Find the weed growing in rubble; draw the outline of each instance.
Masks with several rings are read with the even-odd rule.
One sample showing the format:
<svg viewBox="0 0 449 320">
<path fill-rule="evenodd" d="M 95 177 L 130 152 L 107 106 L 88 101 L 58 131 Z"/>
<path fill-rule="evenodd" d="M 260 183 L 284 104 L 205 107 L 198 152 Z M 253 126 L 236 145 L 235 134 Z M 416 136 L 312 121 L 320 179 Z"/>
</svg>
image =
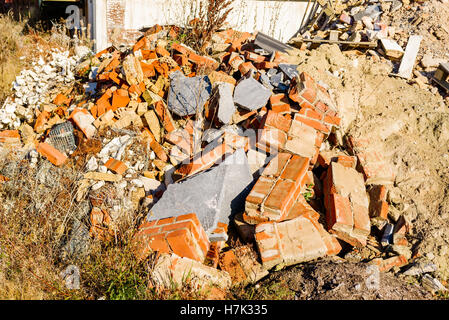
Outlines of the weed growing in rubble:
<svg viewBox="0 0 449 320">
<path fill-rule="evenodd" d="M 304 195 L 305 200 L 308 202 L 312 199 L 313 195 L 313 189 L 314 185 L 312 184 L 310 184 L 306 186 L 306 189 Z"/>
<path fill-rule="evenodd" d="M 229 14 L 232 10 L 232 6 L 233 0 L 202 0 L 197 4 L 192 2 L 191 12 L 194 12 L 195 19 L 193 19 L 190 23 L 193 29 L 192 34 L 194 38 L 196 49 L 202 53 L 204 53 L 209 41 L 211 40 L 213 33 L 222 28 Z"/>
</svg>

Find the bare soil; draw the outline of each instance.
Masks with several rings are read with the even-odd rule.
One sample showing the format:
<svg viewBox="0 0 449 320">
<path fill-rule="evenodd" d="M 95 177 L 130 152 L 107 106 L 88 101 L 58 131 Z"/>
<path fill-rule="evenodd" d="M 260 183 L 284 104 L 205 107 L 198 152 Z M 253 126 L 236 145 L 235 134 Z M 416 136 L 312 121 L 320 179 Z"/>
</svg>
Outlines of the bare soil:
<svg viewBox="0 0 449 320">
<path fill-rule="evenodd" d="M 281 299 L 310 300 L 417 300 L 432 299 L 431 295 L 417 284 L 408 283 L 388 273 L 380 273 L 379 277 L 378 286 L 375 287 L 369 283 L 367 285 L 367 280 L 372 273 L 367 269 L 367 265 L 363 263 L 336 262 L 327 259 L 314 263 L 309 263 L 293 267 L 278 273 L 273 273 L 266 279 L 260 282 L 258 287 L 249 291 L 253 299 L 276 299 L 276 295 L 281 294 Z"/>
</svg>

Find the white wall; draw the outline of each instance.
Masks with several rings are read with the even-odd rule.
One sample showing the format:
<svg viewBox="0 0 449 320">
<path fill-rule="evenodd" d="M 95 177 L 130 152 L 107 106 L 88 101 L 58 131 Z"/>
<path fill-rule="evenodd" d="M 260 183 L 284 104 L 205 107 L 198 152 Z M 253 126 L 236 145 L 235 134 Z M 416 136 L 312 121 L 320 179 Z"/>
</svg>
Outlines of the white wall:
<svg viewBox="0 0 449 320">
<path fill-rule="evenodd" d="M 106 4 L 107 0 L 88 0 L 88 6 L 89 14 L 88 12 L 89 21 L 92 27 L 92 37 L 95 41 L 94 46 L 94 50 L 97 52 L 103 50 L 109 46 L 107 39 L 107 34 L 106 11 Z"/>
<path fill-rule="evenodd" d="M 233 10 L 227 20 L 227 26 L 240 31 L 246 31 L 251 32 L 260 31 L 273 37 L 281 41 L 286 42 L 298 31 L 302 18 L 306 10 L 307 4 L 307 0 L 299 1 L 276 1 L 236 0 L 233 5 Z M 143 27 L 149 27 L 155 24 L 163 25 L 168 24 L 184 25 L 194 17 L 191 9 L 192 3 L 195 4 L 202 0 L 123 0 L 125 7 L 124 28 L 130 30 L 137 30 Z M 96 36 L 98 50 L 106 47 L 106 29 L 98 26 Z M 99 13 L 105 11 L 105 0 L 91 0 L 96 3 L 97 11 L 96 17 L 101 19 L 94 22 L 96 24 L 104 24 Z"/>
</svg>

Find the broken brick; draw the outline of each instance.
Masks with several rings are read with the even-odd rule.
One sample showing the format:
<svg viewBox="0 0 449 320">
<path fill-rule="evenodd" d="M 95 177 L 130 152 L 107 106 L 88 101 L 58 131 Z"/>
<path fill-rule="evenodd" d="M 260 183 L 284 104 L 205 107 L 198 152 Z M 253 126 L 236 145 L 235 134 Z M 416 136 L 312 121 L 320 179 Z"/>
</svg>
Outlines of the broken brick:
<svg viewBox="0 0 449 320">
<path fill-rule="evenodd" d="M 133 239 L 135 246 L 135 253 L 139 260 L 145 259 L 152 251 L 157 251 L 165 253 L 172 252 L 182 257 L 186 257 L 198 261 L 203 262 L 209 249 L 210 244 L 207 236 L 198 219 L 194 213 L 164 219 L 149 221 L 142 223 Z"/>
<path fill-rule="evenodd" d="M 244 220 L 249 223 L 255 221 L 283 221 L 299 196 L 301 189 L 304 185 L 310 159 L 285 153 L 281 153 L 274 157 L 270 162 L 256 183 L 246 199 Z"/>
<path fill-rule="evenodd" d="M 53 164 L 56 166 L 60 166 L 64 164 L 67 160 L 67 156 L 52 146 L 44 142 L 40 142 L 42 143 L 39 143 L 36 149 L 40 154 L 46 158 Z"/>
<path fill-rule="evenodd" d="M 263 265 L 267 270 L 279 264 L 290 265 L 313 260 L 320 257 L 337 254 L 342 249 L 336 238 L 326 232 L 322 226 L 311 217 L 304 215 L 291 220 L 280 222 L 269 222 L 258 224 L 255 231 L 255 238 L 261 257 Z"/>
<path fill-rule="evenodd" d="M 363 178 L 356 170 L 351 167 L 346 167 L 337 162 L 332 162 L 328 168 L 327 174 L 324 180 L 324 204 L 326 208 L 327 227 L 329 231 L 336 234 L 340 239 L 349 243 L 354 246 L 365 246 L 367 237 L 370 233 L 369 206 L 368 198 L 366 192 Z"/>
<path fill-rule="evenodd" d="M 105 164 L 106 168 L 107 168 L 117 174 L 122 174 L 128 169 L 125 163 L 122 162 L 122 161 L 111 158 Z"/>
</svg>

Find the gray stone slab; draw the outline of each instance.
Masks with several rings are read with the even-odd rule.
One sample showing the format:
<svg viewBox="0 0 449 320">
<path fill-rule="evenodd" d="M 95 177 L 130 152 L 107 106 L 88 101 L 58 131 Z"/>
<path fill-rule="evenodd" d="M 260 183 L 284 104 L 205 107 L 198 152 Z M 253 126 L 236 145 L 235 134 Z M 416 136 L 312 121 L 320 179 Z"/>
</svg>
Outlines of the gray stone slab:
<svg viewBox="0 0 449 320">
<path fill-rule="evenodd" d="M 176 216 L 188 213 L 196 213 L 198 218 L 209 237 L 211 241 L 227 240 L 227 235 L 223 235 L 211 234 L 219 222 L 230 224 L 230 219 L 234 214 L 244 211 L 245 199 L 250 190 L 250 185 L 253 180 L 246 155 L 243 149 L 238 149 L 234 154 L 226 158 L 226 160 L 218 166 L 208 171 L 199 174 L 182 182 L 170 184 L 160 200 L 152 207 L 147 216 L 147 221 Z"/>
<path fill-rule="evenodd" d="M 194 115 L 197 111 L 202 113 L 205 102 L 209 99 L 211 91 L 211 84 L 207 76 L 186 77 L 179 71 L 171 73 L 170 77 L 171 81 L 167 101 L 168 109 L 180 116 Z"/>
<path fill-rule="evenodd" d="M 299 75 L 297 68 L 298 66 L 295 64 L 279 64 L 279 69 L 280 67 L 281 71 L 285 73 L 289 79 L 292 79 Z"/>
<path fill-rule="evenodd" d="M 259 81 L 267 88 L 270 90 L 272 90 L 275 88 L 271 85 L 270 81 L 270 78 L 266 75 L 268 74 L 261 74 L 260 77 Z"/>
<path fill-rule="evenodd" d="M 277 88 L 283 81 L 283 73 L 281 72 L 278 73 L 271 76 L 270 81 L 273 86 Z"/>
<path fill-rule="evenodd" d="M 235 113 L 236 109 L 233 99 L 233 90 L 234 86 L 232 84 L 225 82 L 218 84 L 218 111 L 217 115 L 219 120 L 224 124 L 228 124 L 231 122 L 233 114 Z"/>
<path fill-rule="evenodd" d="M 234 91 L 234 102 L 243 108 L 250 111 L 256 110 L 261 108 L 265 106 L 268 100 L 271 95 L 271 91 L 264 86 L 256 80 L 254 78 L 250 77 L 239 82 L 236 87 Z"/>
</svg>

